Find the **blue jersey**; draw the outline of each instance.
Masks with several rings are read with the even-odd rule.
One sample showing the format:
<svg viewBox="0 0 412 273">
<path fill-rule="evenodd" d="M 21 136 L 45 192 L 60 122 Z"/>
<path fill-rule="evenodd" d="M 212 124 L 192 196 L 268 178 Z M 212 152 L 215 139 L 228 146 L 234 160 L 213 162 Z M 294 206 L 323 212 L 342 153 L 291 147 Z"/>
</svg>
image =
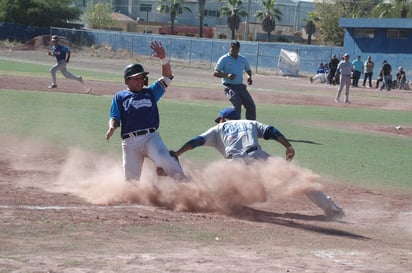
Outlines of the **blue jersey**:
<svg viewBox="0 0 412 273">
<path fill-rule="evenodd" d="M 134 92 L 127 90 L 120 91 L 115 94 L 112 100 L 110 112 L 110 118 L 120 121 L 121 127 L 121 135 L 139 130 L 151 128 L 159 128 L 159 113 L 157 103 L 166 90 L 161 86 L 160 81 L 156 81 L 156 82 L 140 91 Z"/>
<path fill-rule="evenodd" d="M 246 71 L 251 71 L 250 66 L 247 60 L 243 56 L 239 55 L 235 58 L 233 57 L 228 53 L 219 58 L 218 62 L 216 63 L 215 70 L 216 71 L 220 72 L 225 73 L 235 74 L 236 75 L 235 79 L 231 80 L 228 78 L 222 78 L 222 83 L 225 84 L 242 84 L 243 82 L 243 73 Z"/>
<path fill-rule="evenodd" d="M 53 54 L 56 58 L 57 62 L 58 62 L 62 60 L 66 60 L 67 53 L 70 51 L 68 47 L 61 45 L 56 45 L 58 46 L 53 45 L 51 48 L 52 55 Z"/>
</svg>

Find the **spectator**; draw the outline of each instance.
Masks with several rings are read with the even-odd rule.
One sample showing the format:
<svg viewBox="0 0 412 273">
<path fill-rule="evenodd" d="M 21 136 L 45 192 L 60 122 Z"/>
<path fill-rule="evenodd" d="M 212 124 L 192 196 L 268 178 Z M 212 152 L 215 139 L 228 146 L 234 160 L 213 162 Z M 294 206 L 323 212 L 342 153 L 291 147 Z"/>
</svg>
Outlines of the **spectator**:
<svg viewBox="0 0 412 273">
<path fill-rule="evenodd" d="M 369 87 L 372 87 L 372 79 L 374 67 L 374 63 L 371 58 L 371 56 L 368 56 L 367 60 L 364 63 L 364 77 L 363 84 L 364 88 L 367 80 L 369 81 Z"/>
<path fill-rule="evenodd" d="M 339 60 L 336 55 L 333 55 L 331 59 L 328 64 L 329 70 L 328 81 L 329 79 L 329 84 L 333 84 L 334 85 L 336 84 L 335 80 L 335 76 L 337 69 L 337 67 L 340 61 Z"/>
<path fill-rule="evenodd" d="M 381 70 L 383 77 L 383 83 L 380 89 L 381 92 L 385 87 L 387 91 L 391 90 L 392 81 L 392 77 L 391 72 L 392 74 L 392 68 L 390 64 L 385 60 L 383 63 Z"/>
<path fill-rule="evenodd" d="M 405 71 L 404 71 L 402 66 L 401 65 L 398 69 L 398 71 L 396 75 L 397 81 L 399 84 L 398 90 L 402 90 L 404 85 L 406 81 L 406 76 Z"/>
<path fill-rule="evenodd" d="M 378 76 L 376 80 L 376 88 L 380 88 L 379 87 L 380 82 L 383 82 L 383 78 L 382 71 L 380 71 Z"/>
<path fill-rule="evenodd" d="M 321 62 L 318 68 L 317 67 L 316 75 L 312 77 L 310 77 L 310 82 L 312 83 L 317 80 L 319 79 L 321 83 L 325 83 L 327 79 L 327 70 L 326 66 L 322 63 Z"/>
<path fill-rule="evenodd" d="M 353 67 L 353 73 L 352 86 L 354 87 L 358 87 L 358 83 L 362 73 L 363 73 L 363 63 L 361 60 L 361 56 L 357 56 L 356 61 L 355 59 L 352 63 Z"/>
</svg>

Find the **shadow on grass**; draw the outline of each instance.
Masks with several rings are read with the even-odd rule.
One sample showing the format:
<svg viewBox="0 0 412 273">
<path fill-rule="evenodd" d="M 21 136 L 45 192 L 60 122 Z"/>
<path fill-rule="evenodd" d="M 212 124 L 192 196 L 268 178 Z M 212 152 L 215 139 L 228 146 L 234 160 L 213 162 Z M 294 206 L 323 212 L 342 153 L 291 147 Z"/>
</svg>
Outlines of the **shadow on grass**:
<svg viewBox="0 0 412 273">
<path fill-rule="evenodd" d="M 289 142 L 296 142 L 310 144 L 319 145 L 323 145 L 323 144 L 308 140 L 300 140 L 288 139 Z"/>
</svg>

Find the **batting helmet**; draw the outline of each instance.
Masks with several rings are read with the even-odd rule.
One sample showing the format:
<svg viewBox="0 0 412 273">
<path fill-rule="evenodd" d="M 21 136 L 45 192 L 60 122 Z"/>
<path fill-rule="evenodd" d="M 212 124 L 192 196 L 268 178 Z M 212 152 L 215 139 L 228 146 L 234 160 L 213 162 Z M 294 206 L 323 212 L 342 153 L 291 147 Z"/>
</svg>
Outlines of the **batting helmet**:
<svg viewBox="0 0 412 273">
<path fill-rule="evenodd" d="M 124 72 L 124 78 L 127 78 L 137 76 L 142 74 L 146 75 L 150 73 L 148 72 L 146 72 L 141 64 L 135 63 L 137 64 L 131 64 L 125 67 Z"/>
</svg>

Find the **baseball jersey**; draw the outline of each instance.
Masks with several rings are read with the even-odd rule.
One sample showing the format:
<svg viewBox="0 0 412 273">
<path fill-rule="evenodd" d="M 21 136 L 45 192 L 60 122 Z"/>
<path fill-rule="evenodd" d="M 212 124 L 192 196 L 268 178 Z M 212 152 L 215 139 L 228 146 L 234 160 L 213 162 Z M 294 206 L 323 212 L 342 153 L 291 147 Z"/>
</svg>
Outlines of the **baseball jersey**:
<svg viewBox="0 0 412 273">
<path fill-rule="evenodd" d="M 351 74 L 353 66 L 351 62 L 347 61 L 341 61 L 338 65 L 338 70 L 341 75 L 346 76 L 351 76 Z"/>
<path fill-rule="evenodd" d="M 355 60 L 352 62 L 353 66 L 353 68 L 357 71 L 362 72 L 363 67 L 363 63 L 359 60 L 355 59 L 357 60 Z"/>
<path fill-rule="evenodd" d="M 253 120 L 233 120 L 220 123 L 200 135 L 205 139 L 205 146 L 215 147 L 224 157 L 241 157 L 245 156 L 247 150 L 253 147 L 261 148 L 258 142 L 258 138 L 263 138 L 264 132 L 269 126 Z"/>
<path fill-rule="evenodd" d="M 157 102 L 165 92 L 165 90 L 160 83 L 160 81 L 156 81 L 152 85 L 137 92 L 133 92 L 129 90 L 120 91 L 115 94 L 112 100 L 110 112 L 110 118 L 120 121 L 121 127 L 121 135 L 139 130 L 151 128 L 159 128 L 159 114 Z"/>
<path fill-rule="evenodd" d="M 62 60 L 66 60 L 67 53 L 70 51 L 68 47 L 61 45 L 56 45 L 58 46 L 53 45 L 51 48 L 51 51 L 56 58 L 56 59 L 58 62 Z"/>
<path fill-rule="evenodd" d="M 239 55 L 235 58 L 233 57 L 228 53 L 219 58 L 218 62 L 216 63 L 215 70 L 223 73 L 227 73 L 234 74 L 236 75 L 235 79 L 231 80 L 228 78 L 222 78 L 221 80 L 223 84 L 242 84 L 243 82 L 243 73 L 246 71 L 251 71 L 250 66 L 247 60 L 243 56 Z"/>
</svg>

